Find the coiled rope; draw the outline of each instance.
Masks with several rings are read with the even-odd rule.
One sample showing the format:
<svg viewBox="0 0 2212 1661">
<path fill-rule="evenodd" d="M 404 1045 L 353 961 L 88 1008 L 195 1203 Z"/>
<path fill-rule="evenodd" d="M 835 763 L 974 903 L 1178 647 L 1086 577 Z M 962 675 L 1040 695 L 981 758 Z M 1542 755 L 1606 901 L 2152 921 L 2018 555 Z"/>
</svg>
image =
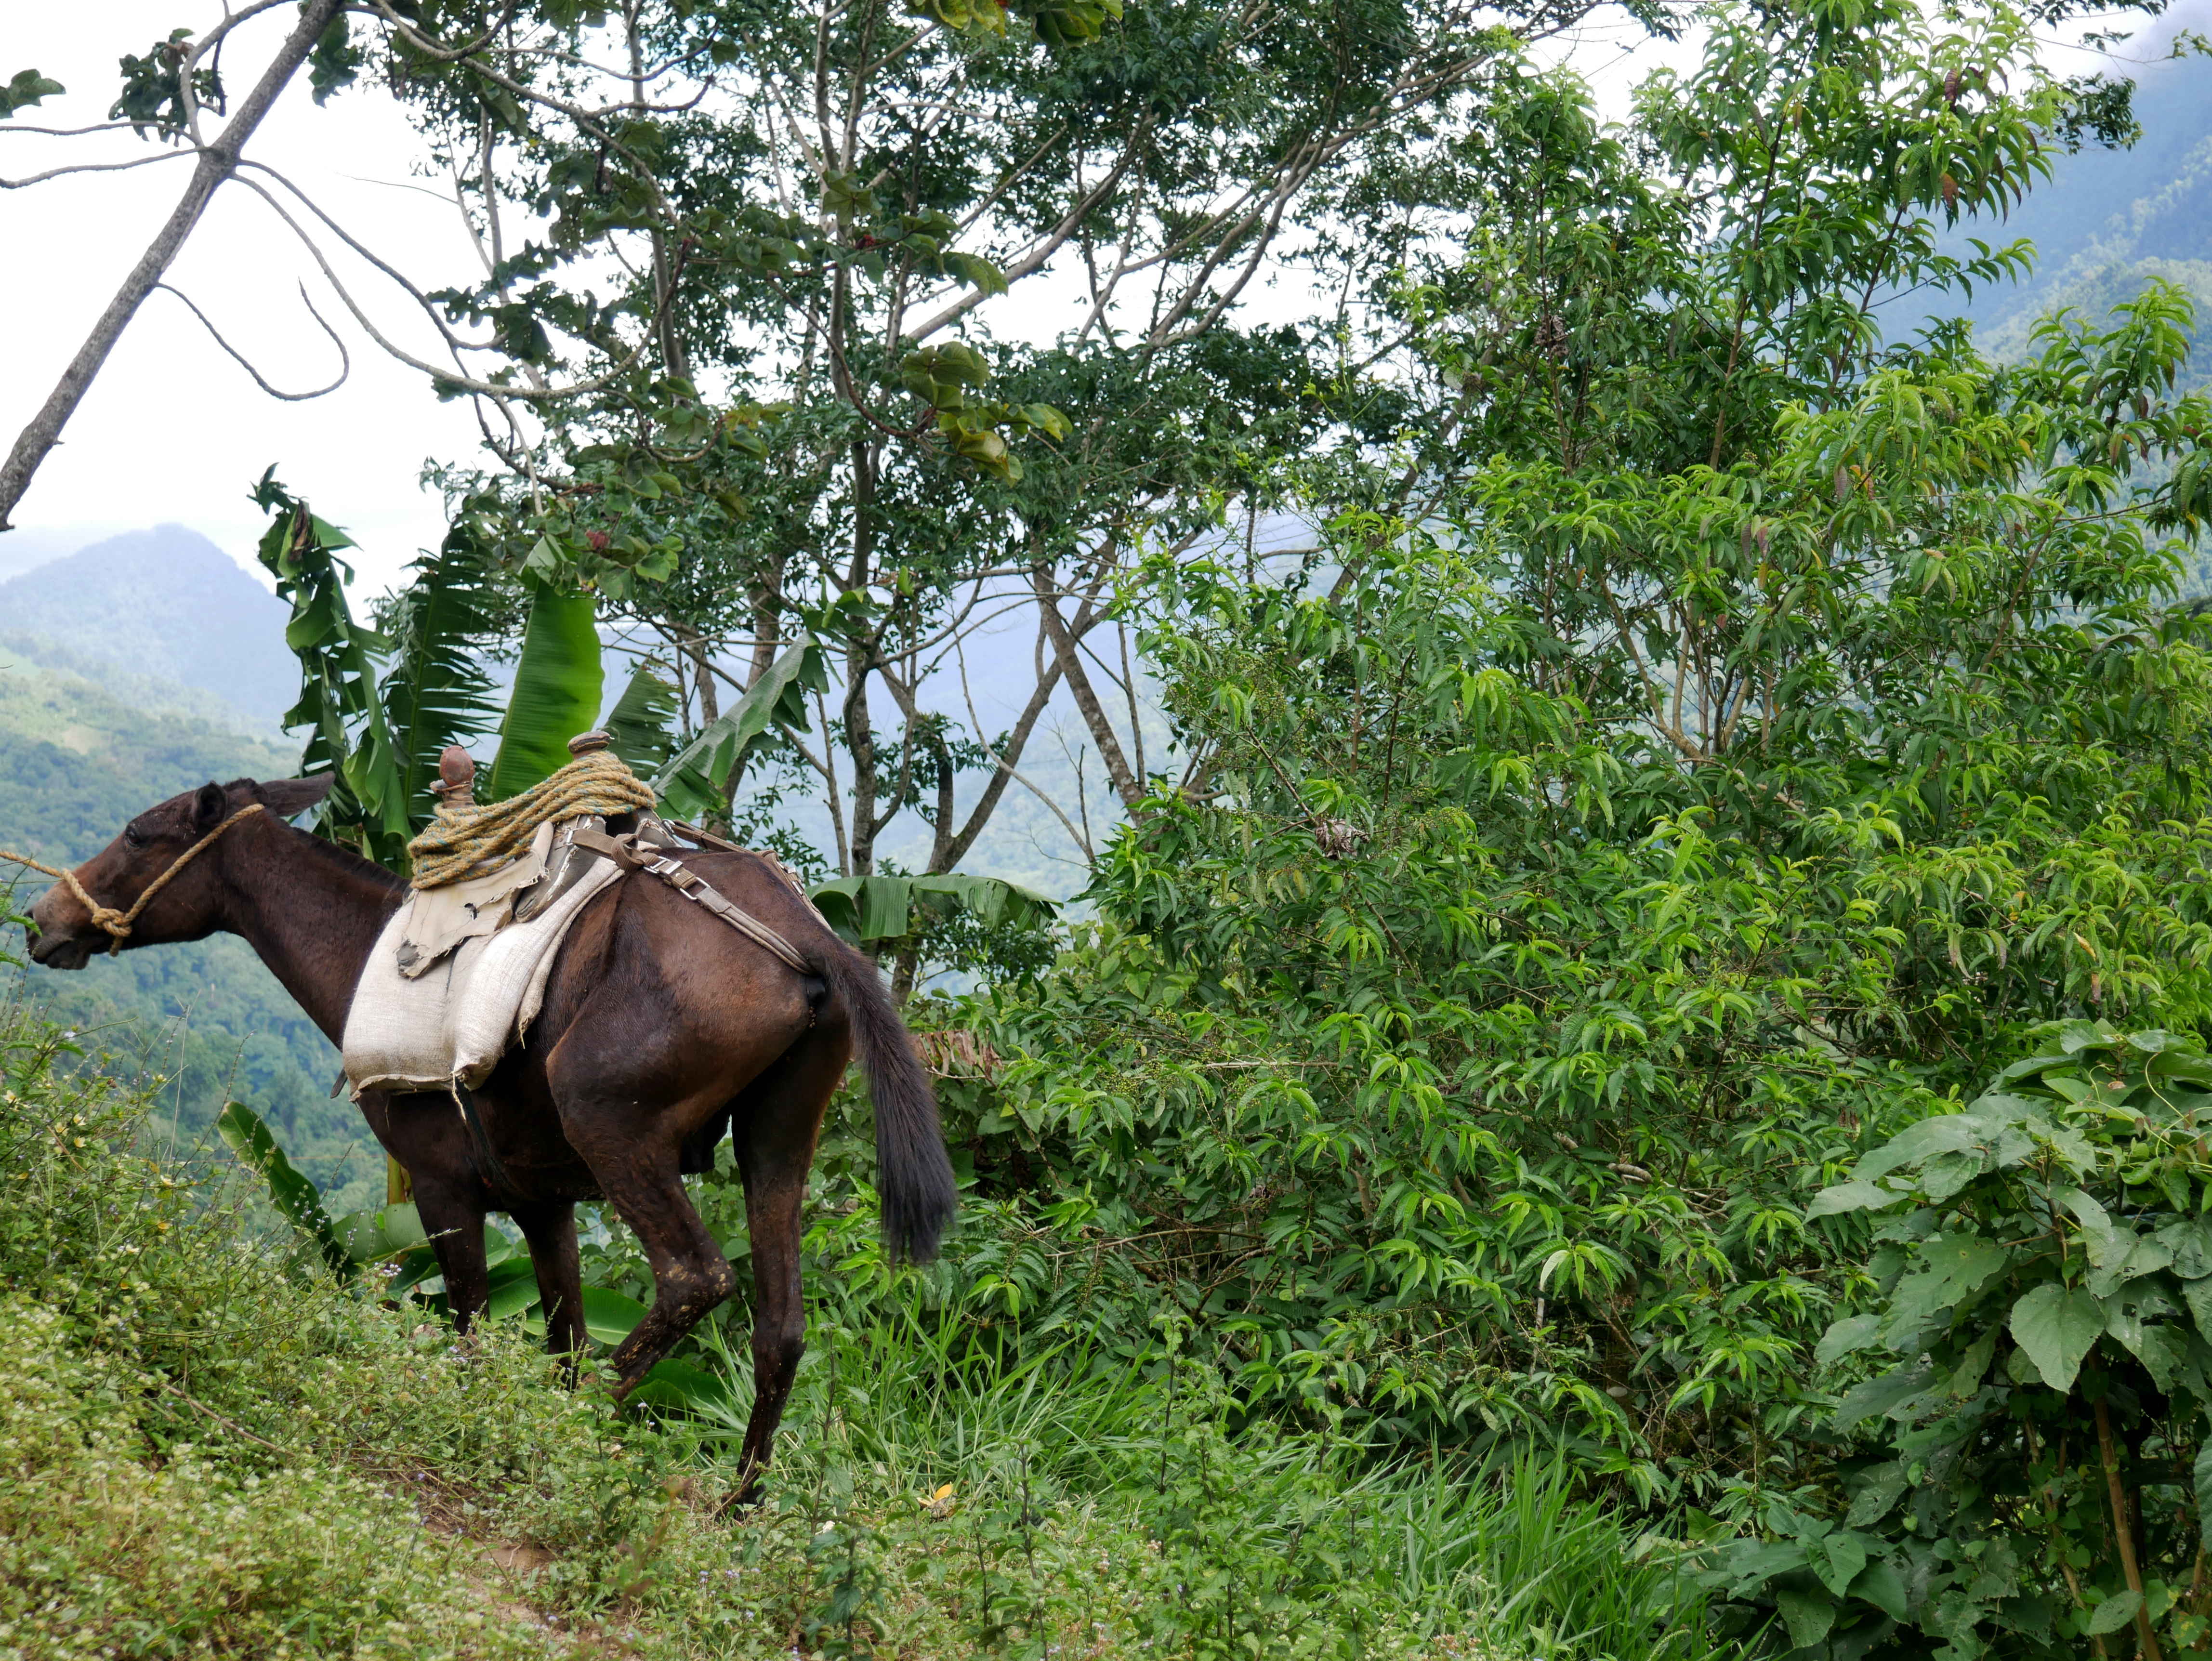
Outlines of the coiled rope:
<svg viewBox="0 0 2212 1661">
<path fill-rule="evenodd" d="M 585 753 L 536 785 L 507 800 L 486 805 L 438 806 L 435 821 L 408 844 L 415 890 L 434 889 L 489 873 L 522 857 L 539 824 L 550 819 L 557 822 L 588 814 L 605 817 L 653 809 L 657 800 L 650 787 L 609 750 L 595 750 Z"/>
<path fill-rule="evenodd" d="M 73 870 L 53 867 L 12 850 L 0 849 L 0 859 L 15 862 L 62 881 L 88 911 L 92 923 L 110 934 L 109 955 L 117 953 L 143 911 L 176 875 L 238 822 L 251 815 L 265 811 L 262 803 L 252 803 L 234 812 L 184 852 L 142 892 L 126 912 L 100 904 L 87 891 Z"/>
</svg>

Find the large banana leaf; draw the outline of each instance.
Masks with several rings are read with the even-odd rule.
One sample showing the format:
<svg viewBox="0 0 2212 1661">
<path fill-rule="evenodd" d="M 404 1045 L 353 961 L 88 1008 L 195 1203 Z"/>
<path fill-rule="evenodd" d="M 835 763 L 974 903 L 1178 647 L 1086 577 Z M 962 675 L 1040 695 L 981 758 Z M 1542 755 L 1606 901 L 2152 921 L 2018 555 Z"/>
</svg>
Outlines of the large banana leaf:
<svg viewBox="0 0 2212 1661">
<path fill-rule="evenodd" d="M 444 748 L 495 730 L 500 719 L 490 679 L 480 668 L 479 642 L 499 628 L 495 559 L 482 540 L 465 524 L 453 526 L 437 553 L 415 563 L 413 581 L 396 598 L 387 625 L 392 661 L 380 688 L 380 700 L 394 745 L 410 824 L 418 831 L 434 818 L 440 756 Z"/>
<path fill-rule="evenodd" d="M 216 1121 L 216 1129 L 235 1154 L 265 1182 L 271 1202 L 314 1244 L 332 1272 L 349 1276 L 358 1265 L 322 1204 L 314 1185 L 292 1165 L 259 1116 L 244 1104 L 234 1102 L 227 1104 Z"/>
<path fill-rule="evenodd" d="M 778 726 L 806 731 L 805 692 L 827 691 L 826 672 L 819 647 L 809 639 L 788 648 L 769 666 L 731 710 L 707 726 L 652 780 L 653 788 L 673 817 L 691 819 L 720 816 L 749 755 L 763 745 Z"/>
<path fill-rule="evenodd" d="M 276 579 L 277 594 L 293 608 L 285 641 L 302 663 L 303 691 L 283 725 L 309 729 L 301 763 L 301 773 L 332 772 L 337 780 L 318 817 L 325 835 L 358 843 L 369 856 L 395 869 L 404 868 L 405 844 L 412 834 L 406 785 L 376 689 L 374 660 L 387 644 L 376 631 L 354 622 L 343 587 L 353 574 L 337 552 L 355 545 L 344 533 L 314 514 L 274 478 L 273 465 L 254 488 L 253 500 L 276 517 L 259 543 L 258 557 Z"/>
<path fill-rule="evenodd" d="M 604 724 L 611 737 L 611 749 L 641 776 L 650 776 L 666 764 L 674 746 L 671 731 L 678 711 L 679 691 L 659 660 L 649 657 L 640 660 L 619 700 Z"/>
<path fill-rule="evenodd" d="M 837 931 L 861 942 L 902 938 L 916 931 L 918 910 L 943 918 L 965 910 L 986 927 L 1040 927 L 1057 915 L 1057 903 L 1035 891 L 1000 879 L 969 873 L 955 873 L 918 876 L 872 875 L 835 879 L 810 891 L 817 908 Z"/>
<path fill-rule="evenodd" d="M 505 800 L 544 779 L 571 760 L 567 741 L 596 725 L 603 697 L 603 668 L 596 623 L 596 598 L 589 593 L 564 590 L 549 583 L 537 586 L 531 602 L 517 672 L 487 794 L 489 800 Z"/>
</svg>

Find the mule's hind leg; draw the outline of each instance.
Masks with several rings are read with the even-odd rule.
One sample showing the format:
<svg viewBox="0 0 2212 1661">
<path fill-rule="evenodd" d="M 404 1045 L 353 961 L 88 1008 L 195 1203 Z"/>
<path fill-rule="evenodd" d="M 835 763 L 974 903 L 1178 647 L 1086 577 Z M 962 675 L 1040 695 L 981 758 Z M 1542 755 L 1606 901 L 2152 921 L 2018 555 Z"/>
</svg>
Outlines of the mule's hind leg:
<svg viewBox="0 0 2212 1661">
<path fill-rule="evenodd" d="M 698 1217 L 683 1188 L 679 1168 L 680 1139 L 641 1135 L 637 1108 L 628 1099 L 605 1101 L 562 1099 L 561 1109 L 564 1135 L 590 1167 L 606 1197 L 636 1235 L 654 1278 L 655 1297 L 647 1315 L 614 1353 L 617 1399 L 626 1396 L 685 1333 L 733 1290 L 736 1277 L 717 1243 Z M 675 1123 L 694 1122 L 703 1116 L 677 1109 L 667 1116 Z"/>
<path fill-rule="evenodd" d="M 756 1284 L 752 1350 L 757 1395 L 740 1454 L 738 1504 L 753 1502 L 805 1346 L 800 1249 L 807 1179 L 824 1110 L 850 1056 L 842 1027 L 830 1032 L 816 1029 L 738 1099 L 733 1125 L 735 1149 L 745 1196 L 748 1233 Z"/>
<path fill-rule="evenodd" d="M 556 1202 L 534 1207 L 511 1209 L 510 1214 L 524 1232 L 536 1275 L 546 1328 L 546 1344 L 549 1354 L 569 1357 L 568 1376 L 574 1381 L 575 1355 L 585 1348 L 587 1338 L 581 1300 L 580 1253 L 573 1202 Z"/>
</svg>

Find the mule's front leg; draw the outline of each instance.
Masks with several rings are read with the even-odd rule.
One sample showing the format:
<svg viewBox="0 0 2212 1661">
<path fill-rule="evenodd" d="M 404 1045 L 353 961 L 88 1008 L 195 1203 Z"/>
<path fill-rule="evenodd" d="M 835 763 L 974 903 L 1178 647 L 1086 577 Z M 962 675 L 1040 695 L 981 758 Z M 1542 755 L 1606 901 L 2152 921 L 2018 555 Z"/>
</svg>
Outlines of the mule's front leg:
<svg viewBox="0 0 2212 1661">
<path fill-rule="evenodd" d="M 588 1342 L 581 1299 L 580 1252 L 573 1202 L 558 1202 L 538 1207 L 512 1208 L 510 1214 L 524 1232 L 536 1275 L 545 1324 L 548 1354 L 566 1358 L 568 1382 L 574 1382 L 576 1357 Z"/>
<path fill-rule="evenodd" d="M 489 1303 L 488 1275 L 484 1240 L 486 1210 L 467 1186 L 439 1179 L 425 1179 L 418 1175 L 415 1180 L 415 1198 L 420 1220 L 431 1241 L 443 1275 L 449 1311 L 457 1329 L 465 1335 Z"/>
<path fill-rule="evenodd" d="M 484 1232 L 487 1212 L 482 1184 L 474 1175 L 468 1147 L 452 1099 L 441 1093 L 369 1092 L 359 1098 L 361 1110 L 380 1144 L 410 1173 L 417 1214 L 440 1263 L 451 1314 L 458 1329 L 465 1334 L 489 1302 Z"/>
</svg>

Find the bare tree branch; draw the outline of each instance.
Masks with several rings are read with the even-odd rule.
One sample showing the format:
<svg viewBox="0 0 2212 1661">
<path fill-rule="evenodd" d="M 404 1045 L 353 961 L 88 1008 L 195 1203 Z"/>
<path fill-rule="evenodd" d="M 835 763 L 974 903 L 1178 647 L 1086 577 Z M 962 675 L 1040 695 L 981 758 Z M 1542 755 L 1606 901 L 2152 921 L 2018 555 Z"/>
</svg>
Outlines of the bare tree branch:
<svg viewBox="0 0 2212 1661">
<path fill-rule="evenodd" d="M 1041 622 L 1056 660 L 1109 772 L 1114 788 L 1126 806 L 1133 807 L 1144 794 L 1085 669 L 1077 641 L 1058 611 L 1057 596 L 1048 566 L 1041 561 L 1031 570 L 1031 581 L 1037 596 Z"/>
<path fill-rule="evenodd" d="M 126 171 L 201 154 L 196 149 L 188 148 L 167 150 L 125 161 L 78 163 L 59 166 L 20 179 L 0 178 L 0 189 L 12 190 L 27 188 L 58 178 L 73 174 Z"/>
<path fill-rule="evenodd" d="M 298 22 L 215 142 L 199 151 L 191 180 L 168 219 L 125 280 L 39 412 L 23 429 L 0 469 L 0 531 L 9 528 L 9 517 L 139 307 L 166 274 L 218 187 L 234 174 L 244 147 L 343 4 L 343 0 L 305 0 Z"/>
<path fill-rule="evenodd" d="M 270 192 L 248 178 L 238 181 L 263 198 L 301 240 L 355 319 L 386 354 L 453 388 L 496 398 L 550 402 L 599 390 L 620 379 L 640 362 L 652 340 L 649 332 L 623 361 L 603 374 L 563 387 L 519 387 L 477 379 L 457 366 L 450 370 L 418 358 L 387 338 L 373 323 L 336 274 L 320 248 Z M 343 231 L 287 180 L 287 186 L 353 249 L 404 289 L 432 314 L 453 350 L 489 350 L 459 341 L 435 315 L 429 301 L 397 271 Z"/>
<path fill-rule="evenodd" d="M 340 375 L 327 386 L 314 391 L 295 393 L 285 392 L 271 386 L 248 359 L 228 343 L 198 306 L 184 292 L 164 282 L 155 286 L 181 301 L 206 329 L 218 345 L 243 368 L 266 394 L 283 401 L 306 401 L 324 396 L 340 388 L 350 375 L 349 353 L 339 335 L 314 308 L 302 283 L 300 286 L 301 296 L 308 311 L 340 350 L 342 361 Z"/>
</svg>

